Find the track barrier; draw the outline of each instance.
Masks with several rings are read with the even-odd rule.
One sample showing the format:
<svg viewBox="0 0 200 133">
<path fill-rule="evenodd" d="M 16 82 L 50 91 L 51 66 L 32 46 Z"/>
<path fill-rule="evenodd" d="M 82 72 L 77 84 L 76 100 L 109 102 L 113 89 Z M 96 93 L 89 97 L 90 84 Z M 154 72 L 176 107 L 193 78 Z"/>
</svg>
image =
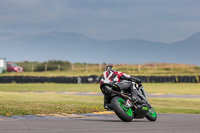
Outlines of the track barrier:
<svg viewBox="0 0 200 133">
<path fill-rule="evenodd" d="M 101 77 L 95 75 L 91 75 L 91 76 L 70 77 L 45 77 L 27 76 L 0 76 L 0 83 L 75 83 L 73 84 L 82 83 L 86 83 L 90 84 L 95 83 L 99 83 L 101 78 Z M 199 83 L 200 77 L 200 76 L 135 76 L 138 78 L 143 82 L 146 83 Z"/>
</svg>

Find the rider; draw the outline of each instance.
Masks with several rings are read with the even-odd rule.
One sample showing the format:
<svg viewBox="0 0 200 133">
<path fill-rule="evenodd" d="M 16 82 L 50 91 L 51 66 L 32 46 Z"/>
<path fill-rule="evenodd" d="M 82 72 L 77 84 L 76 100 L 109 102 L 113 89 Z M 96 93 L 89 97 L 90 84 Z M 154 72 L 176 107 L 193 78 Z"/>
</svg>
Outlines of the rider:
<svg viewBox="0 0 200 133">
<path fill-rule="evenodd" d="M 102 75 L 102 77 L 100 83 L 100 84 L 105 83 L 117 83 L 118 86 L 121 86 L 122 91 L 123 93 L 123 90 L 129 91 L 128 90 L 131 92 L 131 101 L 135 103 L 138 102 L 136 103 L 142 104 L 143 102 L 138 98 L 137 97 L 137 93 L 133 86 L 132 82 L 134 82 L 140 84 L 141 82 L 138 78 L 128 75 L 125 74 L 121 72 L 117 72 L 115 68 L 112 66 L 107 66 L 105 70 Z M 109 107 L 108 106 L 111 100 L 108 96 L 104 94 L 104 107 L 105 109 L 109 109 Z"/>
</svg>

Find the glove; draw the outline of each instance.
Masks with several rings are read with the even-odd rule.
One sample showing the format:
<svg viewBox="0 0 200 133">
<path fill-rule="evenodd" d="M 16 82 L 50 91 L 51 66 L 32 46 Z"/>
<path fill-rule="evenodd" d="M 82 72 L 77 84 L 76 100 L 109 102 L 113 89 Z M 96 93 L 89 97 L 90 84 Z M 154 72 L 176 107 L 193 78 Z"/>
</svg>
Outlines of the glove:
<svg viewBox="0 0 200 133">
<path fill-rule="evenodd" d="M 139 83 L 137 84 L 141 83 L 141 80 L 137 78 L 136 79 L 136 83 Z"/>
<path fill-rule="evenodd" d="M 135 77 L 131 77 L 131 80 L 132 82 L 141 83 L 141 80 Z"/>
</svg>

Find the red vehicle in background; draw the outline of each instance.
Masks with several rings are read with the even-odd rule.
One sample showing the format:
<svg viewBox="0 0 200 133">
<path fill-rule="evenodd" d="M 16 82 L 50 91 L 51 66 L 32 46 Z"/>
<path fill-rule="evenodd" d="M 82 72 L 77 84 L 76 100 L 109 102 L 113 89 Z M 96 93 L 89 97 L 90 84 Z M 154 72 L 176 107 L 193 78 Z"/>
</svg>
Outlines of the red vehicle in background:
<svg viewBox="0 0 200 133">
<path fill-rule="evenodd" d="M 8 62 L 7 63 L 7 72 L 23 72 L 23 68 L 14 63 Z"/>
</svg>

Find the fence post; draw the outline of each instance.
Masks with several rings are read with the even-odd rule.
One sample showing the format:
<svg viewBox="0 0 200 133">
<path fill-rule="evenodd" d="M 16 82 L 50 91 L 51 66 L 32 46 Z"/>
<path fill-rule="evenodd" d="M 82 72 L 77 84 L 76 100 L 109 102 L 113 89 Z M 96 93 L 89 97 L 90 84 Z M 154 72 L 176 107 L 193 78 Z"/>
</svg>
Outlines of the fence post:
<svg viewBox="0 0 200 133">
<path fill-rule="evenodd" d="M 74 72 L 74 64 L 72 64 L 72 72 Z"/>
<path fill-rule="evenodd" d="M 101 64 L 99 64 L 99 72 L 101 72 Z"/>
<path fill-rule="evenodd" d="M 32 64 L 32 72 L 34 72 L 34 64 Z"/>
<path fill-rule="evenodd" d="M 189 72 L 189 65 L 186 65 L 186 71 Z"/>
<path fill-rule="evenodd" d="M 47 67 L 48 67 L 46 63 L 45 65 L 45 71 L 47 71 Z"/>
<path fill-rule="evenodd" d="M 173 65 L 171 65 L 171 73 L 173 70 Z"/>
<path fill-rule="evenodd" d="M 157 71 L 157 66 L 158 65 L 154 64 L 154 68 L 155 74 Z"/>
<path fill-rule="evenodd" d="M 86 73 L 88 70 L 88 64 L 86 62 Z"/>
<path fill-rule="evenodd" d="M 138 68 L 138 72 L 140 72 L 141 67 L 139 63 Z"/>
<path fill-rule="evenodd" d="M 58 64 L 58 71 L 60 71 L 60 64 Z"/>
</svg>

